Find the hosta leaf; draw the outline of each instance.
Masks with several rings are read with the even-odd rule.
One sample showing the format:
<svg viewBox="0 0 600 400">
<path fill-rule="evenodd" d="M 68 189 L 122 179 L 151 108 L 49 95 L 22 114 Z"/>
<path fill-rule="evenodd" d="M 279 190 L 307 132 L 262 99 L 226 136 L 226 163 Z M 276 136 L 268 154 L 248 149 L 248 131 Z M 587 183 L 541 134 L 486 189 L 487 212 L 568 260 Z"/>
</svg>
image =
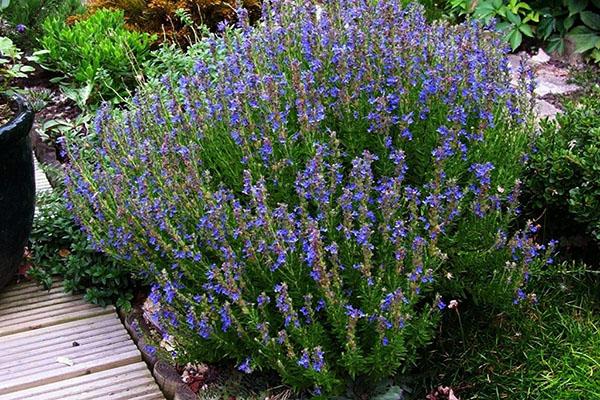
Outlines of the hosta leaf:
<svg viewBox="0 0 600 400">
<path fill-rule="evenodd" d="M 585 11 L 580 14 L 580 17 L 583 23 L 590 28 L 596 31 L 600 31 L 600 15 L 591 11 Z"/>
</svg>

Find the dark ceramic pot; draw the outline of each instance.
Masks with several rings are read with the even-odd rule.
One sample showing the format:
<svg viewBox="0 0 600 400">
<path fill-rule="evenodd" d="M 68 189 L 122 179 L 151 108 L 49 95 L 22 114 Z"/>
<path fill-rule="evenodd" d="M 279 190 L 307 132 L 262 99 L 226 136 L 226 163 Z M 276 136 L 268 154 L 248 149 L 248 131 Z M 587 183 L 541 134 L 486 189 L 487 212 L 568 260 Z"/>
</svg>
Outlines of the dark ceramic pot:
<svg viewBox="0 0 600 400">
<path fill-rule="evenodd" d="M 32 226 L 35 204 L 35 183 L 32 151 L 29 133 L 33 124 L 34 114 L 30 107 L 22 97 L 16 96 L 10 99 L 11 105 L 15 111 L 14 117 L 7 123 L 0 127 L 0 289 L 6 285 L 17 273 Z"/>
</svg>

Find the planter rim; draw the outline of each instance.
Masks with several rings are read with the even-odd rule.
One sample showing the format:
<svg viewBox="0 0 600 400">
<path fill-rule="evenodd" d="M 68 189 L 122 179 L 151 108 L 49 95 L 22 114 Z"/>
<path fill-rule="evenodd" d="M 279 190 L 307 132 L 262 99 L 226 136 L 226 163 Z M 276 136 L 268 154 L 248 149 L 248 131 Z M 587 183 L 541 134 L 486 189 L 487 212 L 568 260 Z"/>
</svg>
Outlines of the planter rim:
<svg viewBox="0 0 600 400">
<path fill-rule="evenodd" d="M 12 119 L 0 127 L 0 151 L 4 147 L 15 143 L 27 136 L 33 123 L 34 113 L 27 101 L 20 95 L 16 94 L 9 96 L 5 94 L 1 94 L 0 97 L 9 99 L 16 103 L 18 109 Z M 19 128 L 20 127 L 25 127 L 25 129 Z"/>
</svg>

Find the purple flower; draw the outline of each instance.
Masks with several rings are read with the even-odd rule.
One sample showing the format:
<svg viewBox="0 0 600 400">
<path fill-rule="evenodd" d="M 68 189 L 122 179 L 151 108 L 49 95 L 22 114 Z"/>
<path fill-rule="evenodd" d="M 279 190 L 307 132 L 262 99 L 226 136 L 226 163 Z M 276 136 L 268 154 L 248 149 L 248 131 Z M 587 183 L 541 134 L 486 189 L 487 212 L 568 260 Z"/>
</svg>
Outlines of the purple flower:
<svg viewBox="0 0 600 400">
<path fill-rule="evenodd" d="M 306 369 L 310 368 L 310 357 L 308 352 L 306 351 L 308 350 L 303 350 L 302 354 L 300 358 L 297 362 L 298 365 Z"/>
<path fill-rule="evenodd" d="M 248 374 L 252 373 L 253 369 L 251 367 L 251 357 L 247 357 L 242 363 L 237 366 L 237 368 L 238 370 L 247 374 Z"/>
<path fill-rule="evenodd" d="M 27 27 L 25 25 L 21 24 L 17 24 L 16 27 L 16 31 L 19 33 L 24 33 L 27 29 Z"/>
</svg>

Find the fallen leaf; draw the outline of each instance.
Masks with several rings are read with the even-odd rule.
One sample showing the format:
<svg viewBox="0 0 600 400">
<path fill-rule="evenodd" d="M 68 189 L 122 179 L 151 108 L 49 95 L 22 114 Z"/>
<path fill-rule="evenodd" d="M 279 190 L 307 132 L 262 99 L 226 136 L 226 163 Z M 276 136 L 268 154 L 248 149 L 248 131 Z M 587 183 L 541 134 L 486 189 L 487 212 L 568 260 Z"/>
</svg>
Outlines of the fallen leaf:
<svg viewBox="0 0 600 400">
<path fill-rule="evenodd" d="M 74 362 L 70 359 L 66 357 L 58 357 L 56 360 L 57 363 L 60 363 L 69 366 L 73 366 L 74 364 Z"/>
<path fill-rule="evenodd" d="M 63 257 L 64 258 L 70 255 L 70 251 L 69 250 L 65 248 L 61 248 L 58 252 L 59 256 Z"/>
</svg>

